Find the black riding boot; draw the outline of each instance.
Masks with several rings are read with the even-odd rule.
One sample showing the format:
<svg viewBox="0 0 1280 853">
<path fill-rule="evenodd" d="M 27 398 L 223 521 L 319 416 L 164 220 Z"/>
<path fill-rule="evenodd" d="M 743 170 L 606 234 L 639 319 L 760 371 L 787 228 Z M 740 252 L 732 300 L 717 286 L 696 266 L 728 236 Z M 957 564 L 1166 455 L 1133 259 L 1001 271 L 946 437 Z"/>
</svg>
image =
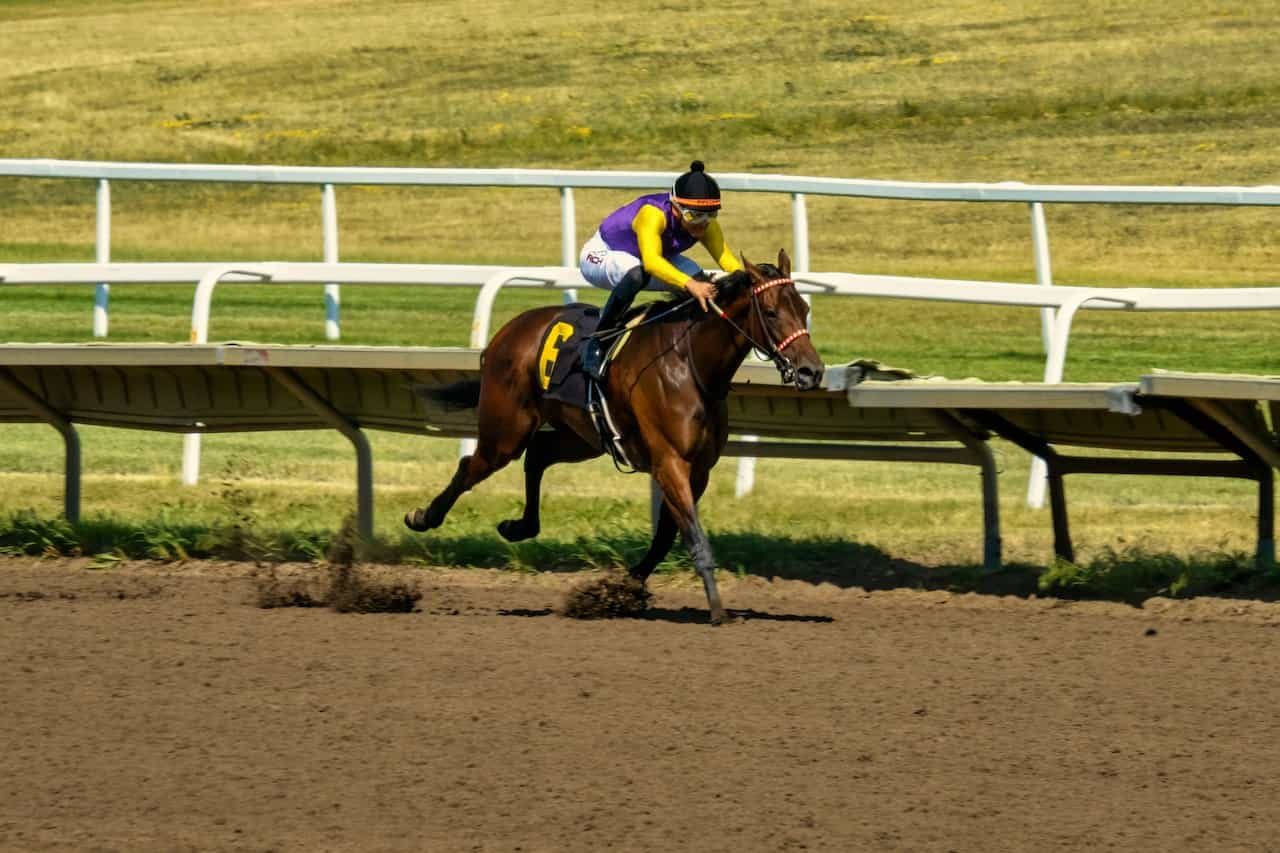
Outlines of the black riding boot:
<svg viewBox="0 0 1280 853">
<path fill-rule="evenodd" d="M 613 329 L 632 303 L 635 297 L 644 287 L 648 279 L 642 267 L 637 266 L 628 271 L 613 289 L 601 311 L 599 322 L 596 331 L 584 341 L 582 365 L 584 372 L 597 381 L 603 381 L 603 345 L 599 336 Z"/>
</svg>

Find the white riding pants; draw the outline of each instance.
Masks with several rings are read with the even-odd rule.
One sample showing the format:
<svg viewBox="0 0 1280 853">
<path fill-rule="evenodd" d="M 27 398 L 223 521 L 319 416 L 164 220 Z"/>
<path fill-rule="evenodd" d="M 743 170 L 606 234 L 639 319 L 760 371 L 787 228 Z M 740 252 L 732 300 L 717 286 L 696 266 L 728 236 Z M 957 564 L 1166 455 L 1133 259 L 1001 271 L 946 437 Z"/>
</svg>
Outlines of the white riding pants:
<svg viewBox="0 0 1280 853">
<path fill-rule="evenodd" d="M 629 270 L 641 264 L 641 260 L 628 252 L 609 249 L 598 230 L 584 245 L 580 254 L 580 270 L 583 276 L 592 286 L 611 291 Z M 686 257 L 678 254 L 668 259 L 673 265 L 691 277 L 703 271 L 700 266 Z M 668 284 L 650 275 L 646 290 L 665 292 L 682 292 L 680 288 Z"/>
</svg>

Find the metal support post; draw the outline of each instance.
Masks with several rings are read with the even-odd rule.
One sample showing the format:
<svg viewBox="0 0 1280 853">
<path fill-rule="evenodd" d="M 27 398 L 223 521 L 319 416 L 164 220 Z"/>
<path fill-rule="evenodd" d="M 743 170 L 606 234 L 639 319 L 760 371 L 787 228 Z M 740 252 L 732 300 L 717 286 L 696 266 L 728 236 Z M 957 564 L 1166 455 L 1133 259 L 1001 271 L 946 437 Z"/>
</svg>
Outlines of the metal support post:
<svg viewBox="0 0 1280 853">
<path fill-rule="evenodd" d="M 80 520 L 81 484 L 81 447 L 77 432 L 69 420 L 32 391 L 7 369 L 0 369 L 0 388 L 21 399 L 36 414 L 59 432 L 64 441 L 65 454 L 64 477 L 64 513 L 69 522 L 75 523 Z"/>
</svg>

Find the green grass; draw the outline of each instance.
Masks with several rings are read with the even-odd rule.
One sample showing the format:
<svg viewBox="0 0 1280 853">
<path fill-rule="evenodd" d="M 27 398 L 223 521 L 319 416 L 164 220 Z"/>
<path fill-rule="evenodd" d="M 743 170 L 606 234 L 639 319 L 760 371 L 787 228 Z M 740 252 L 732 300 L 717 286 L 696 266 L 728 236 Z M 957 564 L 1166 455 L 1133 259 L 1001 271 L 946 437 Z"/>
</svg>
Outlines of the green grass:
<svg viewBox="0 0 1280 853">
<path fill-rule="evenodd" d="M 1215 553 L 1202 551 L 1186 557 L 1175 557 L 1166 553 L 1153 553 L 1139 547 L 1124 549 L 1105 549 L 1085 566 L 1055 560 L 1037 581 L 1040 592 L 1071 597 L 1126 599 L 1137 602 L 1154 595 L 1185 597 L 1222 591 L 1274 592 L 1280 581 L 1275 569 L 1259 572 L 1251 555 L 1240 553 Z"/>
<path fill-rule="evenodd" d="M 714 472 L 701 512 L 720 566 L 729 571 L 875 588 L 900 586 L 1026 594 L 1122 597 L 1140 589 L 1177 595 L 1246 588 L 1258 595 L 1274 586 L 1270 574 L 1255 572 L 1244 555 L 1253 549 L 1253 488 L 1241 482 L 1202 479 L 1181 491 L 1174 480 L 1156 493 L 1148 477 L 1073 477 L 1068 483 L 1078 567 L 1054 566 L 1048 513 L 1025 507 L 1026 456 L 997 441 L 1006 570 L 991 577 L 981 572 L 980 486 L 974 470 L 956 466 L 759 460 L 756 491 L 741 500 L 733 497 L 736 461 L 727 459 Z M 326 553 L 353 506 L 354 460 L 346 441 L 329 431 L 206 436 L 200 485 L 178 486 L 181 446 L 178 436 L 84 427 L 84 521 L 75 527 L 59 520 L 61 455 L 55 434 L 46 427 L 9 425 L 0 455 L 0 470 L 6 471 L 6 511 L 0 515 L 0 550 L 11 553 L 176 559 L 211 557 L 272 560 L 314 560 Z M 461 499 L 443 528 L 428 536 L 408 533 L 399 522 L 404 510 L 427 502 L 446 482 L 456 464 L 457 442 L 371 431 L 376 485 L 374 539 L 363 554 L 372 560 L 562 572 L 626 564 L 641 557 L 648 543 L 648 481 L 643 476 L 618 476 L 604 459 L 552 470 L 544 483 L 543 532 L 539 539 L 511 546 L 495 533 L 497 521 L 519 515 L 523 501 L 522 474 L 512 465 Z M 1113 566 L 1116 554 L 1149 555 L 1154 581 L 1127 583 Z M 687 573 L 688 558 L 679 546 L 661 570 Z M 1209 575 L 1197 568 L 1205 563 L 1249 568 Z M 820 502 L 798 499 L 798 494 L 823 496 Z"/>
<path fill-rule="evenodd" d="M 433 4 L 155 0 L 41 3 L 3 0 L 0 156 L 176 162 L 682 170 L 696 156 L 713 170 L 904 180 L 1173 185 L 1274 184 L 1279 8 L 1266 0 L 1178 3 L 1153 12 L 1149 4 L 878 0 L 864 5 L 727 1 L 709 19 L 671 2 L 541 9 L 509 0 L 442 0 Z M 1069 489 L 1081 566 L 1051 565 L 1047 515 L 1022 506 L 1026 456 L 1002 443 L 1002 513 L 1010 571 L 1002 580 L 978 577 L 978 484 L 971 470 L 922 465 L 761 461 L 757 493 L 735 501 L 732 460 L 716 471 L 703 513 L 723 567 L 869 585 L 901 583 L 1066 594 L 1120 587 L 1188 593 L 1243 584 L 1237 572 L 1202 557 L 1205 547 L 1226 558 L 1253 548 L 1250 487 L 1208 480 L 1157 490 L 1147 478 L 1071 478 Z M 48 428 L 6 425 L 0 460 L 7 487 L 0 503 L 0 547 L 169 558 L 250 550 L 273 558 L 321 555 L 350 508 L 353 465 L 346 442 L 333 434 L 221 436 L 206 439 L 205 480 L 191 490 L 177 486 L 178 439 L 172 436 L 85 428 L 85 523 L 72 528 L 54 521 L 60 505 L 60 447 Z M 636 558 L 647 539 L 647 486 L 598 462 L 549 475 L 544 537 L 512 548 L 492 531 L 521 501 L 519 470 L 506 471 L 463 500 L 439 536 L 402 534 L 398 516 L 439 489 L 454 466 L 454 443 L 376 434 L 377 554 L 387 559 L 566 570 Z M 1057 283 L 1183 287 L 1274 284 L 1280 267 L 1272 209 L 1049 205 L 1047 215 Z M 920 203 L 808 197 L 813 269 L 1020 281 L 1035 280 L 1027 207 L 1017 204 Z M 338 187 L 341 258 L 345 261 L 558 264 L 558 196 L 550 190 Z M 113 182 L 113 260 L 316 260 L 321 258 L 319 192 L 313 187 L 117 182 Z M 866 356 L 927 374 L 1035 381 L 1044 369 L 1036 314 L 1013 309 L 817 297 L 813 340 L 828 363 Z M 1066 368 L 1068 380 L 1130 380 L 1152 368 L 1277 373 L 1273 319 L 1261 313 L 1136 315 L 1085 311 L 1077 318 Z M 0 262 L 93 260 L 94 182 L 0 178 Z M 344 287 L 343 342 L 380 345 L 464 345 L 468 337 L 474 289 Z M 222 285 L 215 298 L 210 339 L 323 344 L 320 288 Z M 0 288 L 0 341 L 90 341 L 91 287 Z M 187 341 L 192 287 L 113 287 L 111 341 Z M 770 259 L 792 239 L 787 197 L 735 192 L 726 196 L 725 233 L 751 259 Z M 579 239 L 630 191 L 577 191 Z M 500 296 L 495 323 L 556 295 L 514 291 Z M 795 496 L 822 494 L 820 511 Z M 1130 562 L 1155 573 L 1137 580 Z"/>
</svg>

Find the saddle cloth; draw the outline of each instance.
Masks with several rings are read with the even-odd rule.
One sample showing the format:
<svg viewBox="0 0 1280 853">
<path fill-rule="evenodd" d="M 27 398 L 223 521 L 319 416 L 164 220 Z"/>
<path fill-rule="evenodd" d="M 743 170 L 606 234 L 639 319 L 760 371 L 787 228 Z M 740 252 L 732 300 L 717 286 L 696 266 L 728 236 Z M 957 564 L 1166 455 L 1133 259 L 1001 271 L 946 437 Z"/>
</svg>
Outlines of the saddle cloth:
<svg viewBox="0 0 1280 853">
<path fill-rule="evenodd" d="M 545 396 L 582 409 L 587 409 L 587 378 L 581 367 L 581 352 L 584 341 L 597 328 L 599 320 L 599 308 L 584 304 L 567 305 L 550 327 L 540 344 L 538 360 L 539 378 Z"/>
</svg>

